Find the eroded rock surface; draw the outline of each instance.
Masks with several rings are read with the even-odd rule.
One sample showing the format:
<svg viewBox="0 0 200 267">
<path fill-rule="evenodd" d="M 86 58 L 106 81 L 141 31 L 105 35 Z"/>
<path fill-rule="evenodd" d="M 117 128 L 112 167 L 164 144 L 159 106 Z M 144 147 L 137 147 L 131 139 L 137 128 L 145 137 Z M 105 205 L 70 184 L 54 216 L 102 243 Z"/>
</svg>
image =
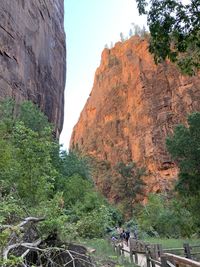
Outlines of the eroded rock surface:
<svg viewBox="0 0 200 267">
<path fill-rule="evenodd" d="M 138 37 L 134 37 L 123 43 L 117 43 L 113 49 L 104 49 L 102 54 L 101 63 L 96 72 L 92 91 L 82 112 L 78 122 L 74 128 L 71 140 L 71 148 L 78 147 L 79 149 L 96 157 L 100 160 L 108 162 L 113 166 L 121 161 L 126 162 L 135 161 L 140 166 L 145 166 L 147 170 L 148 175 L 145 179 L 148 186 L 147 192 L 156 192 L 167 190 L 169 186 L 169 182 L 177 177 L 177 168 L 172 160 L 166 150 L 165 143 L 166 136 L 172 133 L 176 124 L 186 122 L 187 114 L 193 111 L 200 111 L 200 77 L 188 77 L 181 75 L 175 66 L 170 63 L 165 63 L 155 66 L 152 55 L 148 51 L 148 46 L 147 41 Z M 101 176 L 97 175 L 96 180 L 97 186 L 104 188 L 104 192 L 109 198 L 111 193 L 107 189 L 110 185 L 107 179 L 108 186 L 102 185 Z"/>
<path fill-rule="evenodd" d="M 54 123 L 56 127 L 56 133 L 58 137 L 62 129 L 63 122 L 65 77 L 66 69 L 65 56 L 66 58 L 64 23 L 64 0 L 1 0 L 0 7 L 0 98 L 11 97 L 15 98 L 17 102 L 26 99 L 31 100 L 39 105 L 48 117 L 50 121 Z"/>
</svg>

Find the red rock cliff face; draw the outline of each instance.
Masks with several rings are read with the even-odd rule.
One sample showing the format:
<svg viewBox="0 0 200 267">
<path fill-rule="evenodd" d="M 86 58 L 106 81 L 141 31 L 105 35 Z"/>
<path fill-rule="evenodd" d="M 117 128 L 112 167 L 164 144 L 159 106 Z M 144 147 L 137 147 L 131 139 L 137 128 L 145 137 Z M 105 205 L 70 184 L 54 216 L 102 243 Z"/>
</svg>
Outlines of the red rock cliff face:
<svg viewBox="0 0 200 267">
<path fill-rule="evenodd" d="M 13 97 L 18 102 L 24 99 L 28 99 L 38 104 L 48 117 L 50 121 L 54 123 L 56 127 L 56 133 L 58 137 L 62 129 L 63 118 L 64 93 L 66 68 L 65 59 L 66 52 L 65 47 L 64 18 L 64 0 L 1 0 L 0 7 L 0 98 Z"/>
<path fill-rule="evenodd" d="M 146 41 L 138 37 L 134 37 L 123 43 L 117 43 L 113 49 L 104 49 L 100 65 L 96 72 L 92 91 L 82 112 L 78 122 L 74 128 L 71 140 L 71 148 L 77 147 L 85 152 L 93 155 L 99 159 L 111 162 L 111 166 L 121 161 L 127 162 L 134 161 L 140 166 L 145 166 L 149 175 L 145 178 L 148 185 L 148 191 L 161 191 L 168 188 L 169 181 L 177 176 L 177 169 L 166 150 L 165 143 L 166 136 L 172 133 L 173 129 L 176 124 L 185 122 L 188 113 L 199 110 L 200 112 L 200 77 L 185 77 L 171 64 L 164 63 L 157 66 L 154 63 L 152 56 L 148 51 L 148 45 Z M 96 178 L 97 185 L 101 183 L 97 176 Z"/>
</svg>

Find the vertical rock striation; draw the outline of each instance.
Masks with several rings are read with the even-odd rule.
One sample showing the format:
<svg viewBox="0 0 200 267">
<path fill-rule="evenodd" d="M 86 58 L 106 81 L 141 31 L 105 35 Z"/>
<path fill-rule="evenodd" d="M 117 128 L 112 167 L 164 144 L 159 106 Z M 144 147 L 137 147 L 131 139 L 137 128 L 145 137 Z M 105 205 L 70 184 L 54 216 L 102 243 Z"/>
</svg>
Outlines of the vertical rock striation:
<svg viewBox="0 0 200 267">
<path fill-rule="evenodd" d="M 66 73 L 66 54 L 64 24 L 64 0 L 1 0 L 0 7 L 0 98 L 11 97 L 15 98 L 17 102 L 26 99 L 31 100 L 38 105 L 41 109 L 48 117 L 50 122 L 54 122 L 56 129 L 56 134 L 58 137 L 62 129 L 63 122 L 65 77 Z"/>
<path fill-rule="evenodd" d="M 200 77 L 187 77 L 182 75 L 172 63 L 166 63 L 155 65 L 151 54 L 149 54 L 147 41 L 138 37 L 134 37 L 123 43 L 117 43 L 113 49 L 104 49 L 100 65 L 96 72 L 92 91 L 82 112 L 78 122 L 74 128 L 71 140 L 71 148 L 77 147 L 84 152 L 93 155 L 101 160 L 110 162 L 112 167 L 120 161 L 127 163 L 134 160 L 139 166 L 145 166 L 149 175 L 145 178 L 148 185 L 148 192 L 157 192 L 168 189 L 169 185 L 169 181 L 176 178 L 178 170 L 166 150 L 165 143 L 166 136 L 172 133 L 176 124 L 186 122 L 187 114 L 193 111 L 200 111 Z M 103 182 L 97 177 L 96 177 L 97 186 Z"/>
</svg>

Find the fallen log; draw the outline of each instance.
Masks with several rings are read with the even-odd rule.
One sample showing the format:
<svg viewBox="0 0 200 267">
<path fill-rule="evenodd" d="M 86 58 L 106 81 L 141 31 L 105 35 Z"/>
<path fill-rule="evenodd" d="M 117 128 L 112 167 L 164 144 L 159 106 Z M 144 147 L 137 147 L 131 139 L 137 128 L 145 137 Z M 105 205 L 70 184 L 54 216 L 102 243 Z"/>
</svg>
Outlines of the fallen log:
<svg viewBox="0 0 200 267">
<path fill-rule="evenodd" d="M 20 257 L 20 263 L 16 266 L 21 267 L 42 266 L 59 267 L 63 266 L 72 267 L 78 267 L 95 266 L 91 261 L 90 257 L 86 255 L 87 249 L 80 246 L 66 243 L 62 243 L 58 240 L 56 240 L 57 235 L 53 233 L 55 240 L 52 240 L 52 235 L 49 235 L 49 239 L 43 240 L 39 235 L 35 224 L 39 223 L 45 220 L 45 218 L 28 217 L 16 225 L 2 225 L 0 228 L 0 232 L 2 232 L 9 228 L 10 234 L 8 238 L 7 244 L 4 244 L 3 249 L 1 249 L 1 257 L 3 260 L 2 266 L 6 267 L 9 266 L 7 263 L 12 257 L 10 256 Z"/>
</svg>

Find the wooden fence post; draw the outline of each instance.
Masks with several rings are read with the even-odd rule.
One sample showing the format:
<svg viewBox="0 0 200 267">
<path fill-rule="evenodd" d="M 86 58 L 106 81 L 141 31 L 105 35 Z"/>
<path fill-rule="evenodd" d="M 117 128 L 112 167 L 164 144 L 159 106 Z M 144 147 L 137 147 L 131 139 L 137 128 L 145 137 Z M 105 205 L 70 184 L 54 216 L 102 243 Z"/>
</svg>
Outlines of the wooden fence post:
<svg viewBox="0 0 200 267">
<path fill-rule="evenodd" d="M 116 244 L 114 240 L 113 243 L 112 242 L 114 252 L 116 252 Z"/>
<path fill-rule="evenodd" d="M 186 258 L 192 259 L 191 254 L 190 247 L 188 243 L 184 243 L 183 245 L 184 249 L 184 251 Z"/>
<path fill-rule="evenodd" d="M 129 239 L 129 243 L 130 253 L 130 262 L 133 263 L 133 242 L 132 244 L 131 239 Z"/>
<path fill-rule="evenodd" d="M 130 262 L 133 263 L 133 253 L 131 249 L 130 252 Z"/>
<path fill-rule="evenodd" d="M 155 259 L 158 260 L 159 258 L 159 244 L 155 244 L 154 247 Z"/>
<path fill-rule="evenodd" d="M 158 249 L 158 257 L 160 257 L 160 259 L 163 253 L 162 245 L 160 244 L 157 245 Z"/>
<path fill-rule="evenodd" d="M 168 267 L 168 266 L 166 258 L 167 257 L 161 256 L 161 267 Z"/>
<path fill-rule="evenodd" d="M 150 258 L 148 245 L 147 247 L 146 245 L 145 249 L 145 253 L 146 257 L 147 267 L 151 267 Z"/>
<path fill-rule="evenodd" d="M 125 255 L 123 248 L 123 244 L 121 247 L 121 254 L 124 258 L 124 253 Z"/>
<path fill-rule="evenodd" d="M 117 253 L 120 257 L 121 253 L 120 244 L 119 246 L 118 244 L 117 249 Z"/>
<path fill-rule="evenodd" d="M 152 259 L 156 259 L 156 245 L 154 244 L 152 245 L 151 245 L 150 249 L 151 247 L 150 252 L 150 256 Z M 155 263 L 153 262 L 151 262 L 151 266 L 154 267 L 155 267 Z"/>
<path fill-rule="evenodd" d="M 138 264 L 138 255 L 136 250 L 134 253 L 135 259 L 135 263 Z"/>
</svg>

